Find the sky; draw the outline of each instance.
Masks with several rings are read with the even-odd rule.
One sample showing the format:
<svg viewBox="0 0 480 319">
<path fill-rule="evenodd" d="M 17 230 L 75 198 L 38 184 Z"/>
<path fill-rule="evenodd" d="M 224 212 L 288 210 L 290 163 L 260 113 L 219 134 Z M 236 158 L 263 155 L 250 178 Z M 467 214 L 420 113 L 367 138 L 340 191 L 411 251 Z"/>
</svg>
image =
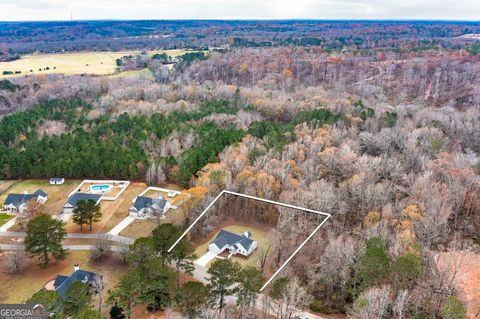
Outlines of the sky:
<svg viewBox="0 0 480 319">
<path fill-rule="evenodd" d="M 0 21 L 39 20 L 70 20 L 71 14 L 74 20 L 103 19 L 430 19 L 453 20 L 480 20 L 480 0 L 167 0 L 77 0 L 73 1 L 61 0 L 0 0 Z"/>
</svg>

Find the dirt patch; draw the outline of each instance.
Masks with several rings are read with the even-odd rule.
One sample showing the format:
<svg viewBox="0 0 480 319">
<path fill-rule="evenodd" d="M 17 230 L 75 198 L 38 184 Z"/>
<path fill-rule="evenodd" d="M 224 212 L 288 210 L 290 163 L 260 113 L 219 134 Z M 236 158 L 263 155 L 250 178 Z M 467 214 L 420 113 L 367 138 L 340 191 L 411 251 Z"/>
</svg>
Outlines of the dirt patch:
<svg viewBox="0 0 480 319">
<path fill-rule="evenodd" d="M 454 279 L 454 284 L 459 296 L 462 300 L 467 308 L 467 318 L 470 319 L 478 318 L 480 315 L 480 254 L 467 251 L 456 251 L 458 252 L 438 253 L 435 258 L 437 265 L 441 271 L 445 271 L 452 275 L 455 274 Z"/>
<path fill-rule="evenodd" d="M 46 135 L 50 137 L 54 135 L 60 135 L 67 132 L 68 131 L 68 127 L 65 123 L 61 121 L 50 120 L 46 120 L 37 128 L 37 132 L 40 138 L 44 135 Z"/>
<path fill-rule="evenodd" d="M 166 313 L 162 311 L 156 312 L 151 312 L 146 309 L 145 305 L 137 305 L 133 307 L 132 314 L 132 318 L 139 319 L 167 319 Z"/>
</svg>

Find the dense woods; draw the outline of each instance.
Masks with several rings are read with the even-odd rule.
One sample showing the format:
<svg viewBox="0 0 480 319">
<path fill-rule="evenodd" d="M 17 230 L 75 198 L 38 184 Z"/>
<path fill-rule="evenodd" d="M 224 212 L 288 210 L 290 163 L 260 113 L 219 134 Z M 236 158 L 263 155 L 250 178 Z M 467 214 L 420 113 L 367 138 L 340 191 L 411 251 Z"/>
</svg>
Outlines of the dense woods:
<svg viewBox="0 0 480 319">
<path fill-rule="evenodd" d="M 232 48 L 202 56 L 188 56 L 192 60 L 167 69 L 156 56 L 145 63 L 155 77 L 121 77 L 33 76 L 0 83 L 0 166 L 0 178 L 61 177 L 126 178 L 156 184 L 172 181 L 194 189 L 206 189 L 204 201 L 191 211 L 183 227 L 193 220 L 220 190 L 227 189 L 331 213 L 332 218 L 292 262 L 266 295 L 277 308 L 279 318 L 289 318 L 293 307 L 305 307 L 322 313 L 342 313 L 353 318 L 461 318 L 477 305 L 465 298 L 456 280 L 461 268 L 470 267 L 460 256 L 480 250 L 480 57 L 471 42 L 457 42 L 445 38 L 478 31 L 478 23 L 443 24 L 399 22 L 394 30 L 378 21 L 367 34 L 362 23 L 356 24 L 354 36 L 345 36 L 353 27 L 334 22 L 335 30 L 325 31 L 323 23 L 303 21 L 282 25 L 286 30 L 273 41 L 269 35 L 278 31 L 266 22 L 256 22 L 254 35 L 232 38 Z M 256 213 L 255 220 L 271 226 L 278 237 L 273 257 L 294 248 L 315 224 L 310 217 L 282 209 L 269 216 L 264 209 L 232 202 L 216 209 L 212 216 L 243 207 L 237 218 L 244 219 L 247 211 Z M 168 287 L 174 286 L 173 272 L 141 274 L 134 271 L 121 279 L 118 289 L 125 289 L 140 276 L 147 282 L 152 275 L 162 277 Z M 207 317 L 205 309 L 183 298 L 177 305 L 188 317 Z M 190 39 L 188 31 L 209 30 L 209 26 L 194 22 L 178 43 L 171 38 L 170 46 Z M 196 236 L 204 235 L 214 229 L 220 221 L 211 218 L 203 223 Z M 205 38 L 198 37 L 194 43 L 211 44 L 222 38 L 206 31 Z M 173 305 L 172 295 L 164 305 L 152 294 L 150 307 L 162 309 Z M 225 314 L 240 318 L 252 318 L 252 312 L 237 312 L 226 305 Z M 146 238 L 135 243 L 140 251 L 153 249 Z M 199 286 L 195 288 L 200 300 L 206 300 L 210 292 Z M 132 300 L 113 294 L 126 310 Z M 224 306 L 218 290 L 215 299 L 217 308 Z M 187 297 L 192 291 L 185 289 L 174 292 Z M 267 273 L 279 262 L 264 266 Z M 428 35 L 432 37 L 425 44 L 419 38 Z M 247 22 L 229 25 L 230 31 Z M 448 267 L 440 267 L 444 258 L 449 260 Z M 59 42 L 46 42 L 46 46 L 59 46 Z M 29 50 L 20 44 L 13 44 L 19 50 Z M 378 35 L 380 26 L 390 31 Z M 12 36 L 11 31 L 0 33 L 4 37 Z M 136 298 L 146 291 L 134 291 Z M 343 43 L 336 38 L 343 33 Z M 220 294 L 234 294 L 226 289 Z M 186 304 L 193 312 L 185 311 Z M 89 40 L 74 42 L 87 44 Z"/>
<path fill-rule="evenodd" d="M 112 51 L 137 49 L 170 48 L 202 48 L 227 44 L 236 47 L 307 46 L 321 46 L 328 50 L 341 50 L 345 48 L 365 49 L 424 50 L 435 48 L 459 48 L 466 42 L 456 37 L 466 34 L 479 33 L 480 27 L 479 22 L 417 21 L 352 21 L 290 20 L 270 20 L 262 21 L 248 20 L 226 21 L 192 20 L 164 21 L 145 20 L 141 21 L 68 21 L 46 22 L 0 22 L 0 61 L 19 58 L 19 54 L 36 52 L 57 52 L 95 50 Z"/>
</svg>

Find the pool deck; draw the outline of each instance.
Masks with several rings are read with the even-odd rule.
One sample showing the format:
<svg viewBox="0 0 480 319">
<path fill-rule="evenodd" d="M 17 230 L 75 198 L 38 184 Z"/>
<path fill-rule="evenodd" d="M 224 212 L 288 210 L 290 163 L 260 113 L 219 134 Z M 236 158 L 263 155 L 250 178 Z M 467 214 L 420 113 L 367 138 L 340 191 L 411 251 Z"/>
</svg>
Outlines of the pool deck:
<svg viewBox="0 0 480 319">
<path fill-rule="evenodd" d="M 129 185 L 131 181 L 121 180 L 83 180 L 68 196 L 69 199 L 73 194 L 79 192 L 83 192 L 95 194 L 101 194 L 101 200 L 114 201 L 122 194 Z M 91 192 L 90 187 L 96 185 L 108 185 L 113 186 L 111 190 L 105 193 L 101 192 Z M 107 194 L 115 190 L 117 188 L 122 188 L 113 196 L 108 196 Z M 85 186 L 89 184 L 94 184 L 87 187 Z M 86 189 L 83 191 L 84 187 Z"/>
</svg>

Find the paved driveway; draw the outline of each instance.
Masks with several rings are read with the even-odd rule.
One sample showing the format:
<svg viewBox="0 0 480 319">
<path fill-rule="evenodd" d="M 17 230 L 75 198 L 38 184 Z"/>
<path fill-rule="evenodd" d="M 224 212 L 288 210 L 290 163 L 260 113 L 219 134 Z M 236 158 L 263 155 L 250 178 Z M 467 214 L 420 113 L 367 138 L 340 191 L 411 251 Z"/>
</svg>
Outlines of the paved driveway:
<svg viewBox="0 0 480 319">
<path fill-rule="evenodd" d="M 16 221 L 17 217 L 15 217 L 13 218 L 8 221 L 3 225 L 0 228 L 0 232 L 4 232 L 8 231 L 8 229 L 14 225 Z"/>
<path fill-rule="evenodd" d="M 135 220 L 135 217 L 129 216 L 128 216 L 124 219 L 111 230 L 108 233 L 108 234 L 113 235 L 117 235 L 123 230 L 131 223 Z"/>
<path fill-rule="evenodd" d="M 204 267 L 212 260 L 217 256 L 217 254 L 213 252 L 209 251 L 195 261 L 193 262 L 196 264 L 202 267 Z"/>
</svg>

